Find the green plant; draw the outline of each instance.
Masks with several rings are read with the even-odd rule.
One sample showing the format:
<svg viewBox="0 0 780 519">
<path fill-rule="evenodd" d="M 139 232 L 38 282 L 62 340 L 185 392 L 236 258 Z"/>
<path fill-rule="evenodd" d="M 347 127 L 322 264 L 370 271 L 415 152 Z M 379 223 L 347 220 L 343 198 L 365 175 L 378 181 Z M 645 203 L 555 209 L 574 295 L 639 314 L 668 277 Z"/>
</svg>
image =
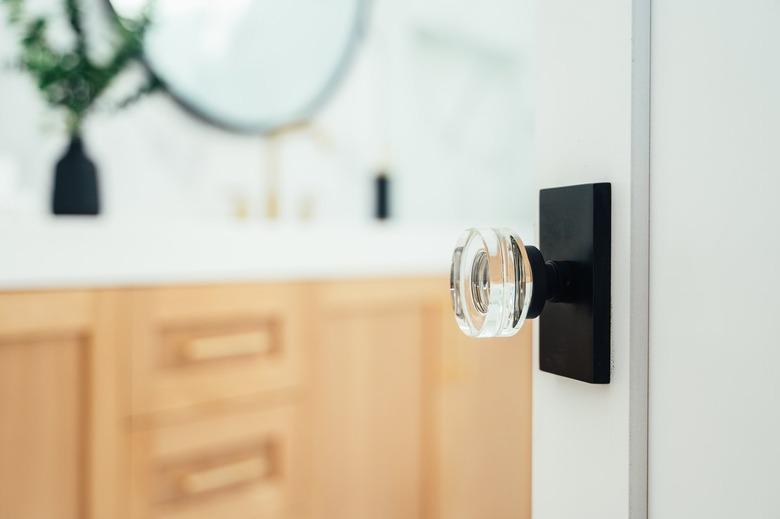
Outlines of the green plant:
<svg viewBox="0 0 780 519">
<path fill-rule="evenodd" d="M 137 20 L 112 18 L 115 39 L 111 56 L 100 63 L 90 56 L 83 21 L 83 12 L 78 0 L 64 0 L 65 15 L 74 37 L 74 43 L 71 48 L 63 50 L 55 49 L 47 39 L 46 34 L 50 21 L 49 17 L 40 15 L 30 16 L 25 9 L 25 0 L 0 0 L 0 4 L 6 4 L 9 23 L 21 29 L 19 67 L 29 72 L 48 105 L 65 109 L 67 129 L 72 134 L 78 133 L 85 118 L 93 108 L 97 99 L 103 94 L 114 79 L 132 62 L 140 58 L 143 50 L 143 37 L 150 22 L 149 9 Z M 141 88 L 117 105 L 120 109 L 162 86 L 158 78 L 147 71 L 147 76 Z"/>
</svg>

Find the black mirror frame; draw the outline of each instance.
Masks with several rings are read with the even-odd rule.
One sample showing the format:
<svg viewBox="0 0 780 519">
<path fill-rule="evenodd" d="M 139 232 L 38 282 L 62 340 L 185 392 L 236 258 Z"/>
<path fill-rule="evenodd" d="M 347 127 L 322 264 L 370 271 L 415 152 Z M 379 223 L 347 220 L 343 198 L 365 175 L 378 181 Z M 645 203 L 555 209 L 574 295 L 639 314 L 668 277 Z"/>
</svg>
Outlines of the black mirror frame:
<svg viewBox="0 0 780 519">
<path fill-rule="evenodd" d="M 330 76 L 325 82 L 322 89 L 311 99 L 288 121 L 280 123 L 262 123 L 254 125 L 246 125 L 230 123 L 220 119 L 177 95 L 154 70 L 144 55 L 141 63 L 148 73 L 160 79 L 162 84 L 162 90 L 181 108 L 196 119 L 223 130 L 239 134 L 249 134 L 270 135 L 304 125 L 328 102 L 340 85 L 346 75 L 355 56 L 360 43 L 365 36 L 369 17 L 371 0 L 355 0 L 358 5 L 349 40 L 338 63 Z M 114 17 L 121 24 L 122 18 L 115 10 L 111 0 L 104 0 L 110 15 Z"/>
</svg>

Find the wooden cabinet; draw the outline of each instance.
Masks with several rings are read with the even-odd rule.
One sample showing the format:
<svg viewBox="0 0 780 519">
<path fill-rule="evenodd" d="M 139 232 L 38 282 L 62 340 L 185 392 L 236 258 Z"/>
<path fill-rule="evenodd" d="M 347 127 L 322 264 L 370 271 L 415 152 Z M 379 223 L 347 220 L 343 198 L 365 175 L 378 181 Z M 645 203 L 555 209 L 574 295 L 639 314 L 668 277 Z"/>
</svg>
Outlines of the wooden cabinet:
<svg viewBox="0 0 780 519">
<path fill-rule="evenodd" d="M 422 281 L 417 284 L 395 280 L 383 282 L 348 282 L 325 284 L 319 288 L 315 315 L 316 337 L 312 344 L 312 433 L 316 442 L 312 457 L 312 507 L 315 517 L 349 519 L 414 519 L 426 514 L 425 488 L 429 477 L 430 452 L 426 450 L 431 397 L 428 365 L 440 315 L 437 303 L 445 292 L 437 293 L 442 283 Z"/>
<path fill-rule="evenodd" d="M 462 335 L 451 316 L 447 279 L 338 282 L 320 285 L 316 302 L 317 339 L 312 342 L 313 432 L 316 439 L 313 461 L 313 518 L 435 519 L 530 519 L 531 459 L 531 348 L 530 326 L 513 339 L 475 340 Z"/>
<path fill-rule="evenodd" d="M 301 362 L 306 319 L 303 309 L 305 286 L 293 283 L 260 285 L 214 286 L 159 288 L 127 291 L 129 324 L 127 348 L 131 370 L 131 406 L 133 415 L 158 413 L 196 406 L 208 406 L 232 399 L 262 396 L 267 393 L 299 386 L 301 381 Z"/>
<path fill-rule="evenodd" d="M 302 518 L 453 519 L 530 517 L 530 336 L 527 331 L 510 341 L 471 341 L 459 333 L 450 314 L 446 279 L 407 279 L 289 283 L 273 283 L 0 294 L 0 517 L 101 519 Z"/>
<path fill-rule="evenodd" d="M 295 283 L 259 284 L 140 289 L 127 291 L 129 325 L 125 345 L 130 367 L 130 410 L 132 429 L 132 519 L 186 519 L 220 517 L 239 519 L 298 517 L 301 450 L 302 368 L 306 329 L 304 308 L 306 287 Z"/>
<path fill-rule="evenodd" d="M 455 327 L 445 323 L 436 366 L 438 373 L 436 389 L 438 395 L 435 422 L 436 476 L 438 512 L 435 517 L 442 519 L 464 519 L 487 518 L 503 519 L 531 517 L 531 326 L 524 327 L 517 336 L 510 339 L 477 340 L 466 337 Z"/>
<path fill-rule="evenodd" d="M 267 517 L 293 517 L 293 482 L 298 476 L 295 465 L 298 433 L 298 411 L 294 405 L 282 406 L 257 406 L 209 415 L 133 431 L 132 453 L 134 470 L 133 489 L 135 493 L 134 517 L 150 517 L 170 519 L 225 517 L 233 519 Z"/>
<path fill-rule="evenodd" d="M 125 469 L 121 464 L 122 420 L 119 399 L 117 352 L 113 338 L 117 330 L 117 298 L 112 291 L 0 294 L 0 517 L 32 519 L 116 517 L 122 501 Z"/>
</svg>

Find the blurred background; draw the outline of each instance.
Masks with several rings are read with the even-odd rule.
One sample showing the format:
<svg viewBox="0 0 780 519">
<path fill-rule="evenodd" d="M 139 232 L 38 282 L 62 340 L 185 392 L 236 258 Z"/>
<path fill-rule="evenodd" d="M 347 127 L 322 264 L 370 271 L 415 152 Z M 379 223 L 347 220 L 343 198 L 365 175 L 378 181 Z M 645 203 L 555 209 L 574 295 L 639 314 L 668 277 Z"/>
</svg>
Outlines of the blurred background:
<svg viewBox="0 0 780 519">
<path fill-rule="evenodd" d="M 121 111 L 112 110 L 110 101 L 124 98 L 140 81 L 139 63 L 132 63 L 114 80 L 84 125 L 85 144 L 99 168 L 105 217 L 121 220 L 233 221 L 239 216 L 257 220 L 264 217 L 264 195 L 269 179 L 268 167 L 278 168 L 279 218 L 289 222 L 307 218 L 317 221 L 362 222 L 372 218 L 372 178 L 381 170 L 391 174 L 394 219 L 410 223 L 517 224 L 518 219 L 528 220 L 533 210 L 515 194 L 529 191 L 532 142 L 532 19 L 528 3 L 497 0 L 482 3 L 429 0 L 425 2 L 375 0 L 367 5 L 352 59 L 331 96 L 309 121 L 310 126 L 282 132 L 270 152 L 268 140 L 257 134 L 236 135 L 195 119 L 159 91 Z M 29 73 L 6 69 L 0 77 L 2 122 L 0 129 L 2 206 L 15 217 L 35 217 L 46 213 L 53 166 L 67 142 L 60 112 L 47 108 Z M 83 0 L 86 19 L 96 53 L 106 54 L 109 8 L 100 0 Z M 18 54 L 19 29 L 3 28 L 0 41 L 3 62 L 11 63 Z M 50 38 L 67 46 L 70 34 L 63 14 L 51 23 Z M 25 0 L 31 11 L 45 13 L 62 12 L 64 3 L 53 0 Z M 252 53 L 265 49 L 244 48 L 239 59 L 251 68 Z M 176 60 L 175 48 L 162 50 Z"/>
<path fill-rule="evenodd" d="M 529 236 L 535 207 L 533 183 L 533 11 L 526 0 L 297 0 L 293 2 L 178 0 L 1 0 L 0 33 L 0 517 L 27 518 L 443 518 L 530 518 L 531 353 L 529 328 L 511 340 L 475 342 L 460 334 L 449 307 L 449 257 L 462 227 L 510 226 Z"/>
</svg>

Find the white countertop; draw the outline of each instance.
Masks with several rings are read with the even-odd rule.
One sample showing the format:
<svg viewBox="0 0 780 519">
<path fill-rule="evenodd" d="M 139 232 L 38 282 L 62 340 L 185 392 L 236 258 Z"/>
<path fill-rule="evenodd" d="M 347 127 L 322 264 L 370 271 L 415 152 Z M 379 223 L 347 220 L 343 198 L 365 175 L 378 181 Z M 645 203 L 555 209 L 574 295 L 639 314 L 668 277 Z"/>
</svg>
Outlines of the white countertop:
<svg viewBox="0 0 780 519">
<path fill-rule="evenodd" d="M 462 229 L 382 225 L 357 226 L 229 224 L 122 224 L 86 219 L 52 219 L 39 222 L 14 225 L 8 222 L 0 223 L 0 290 L 48 288 L 115 286 L 234 281 L 349 278 L 354 277 L 380 277 L 447 274 L 453 247 Z"/>
</svg>

